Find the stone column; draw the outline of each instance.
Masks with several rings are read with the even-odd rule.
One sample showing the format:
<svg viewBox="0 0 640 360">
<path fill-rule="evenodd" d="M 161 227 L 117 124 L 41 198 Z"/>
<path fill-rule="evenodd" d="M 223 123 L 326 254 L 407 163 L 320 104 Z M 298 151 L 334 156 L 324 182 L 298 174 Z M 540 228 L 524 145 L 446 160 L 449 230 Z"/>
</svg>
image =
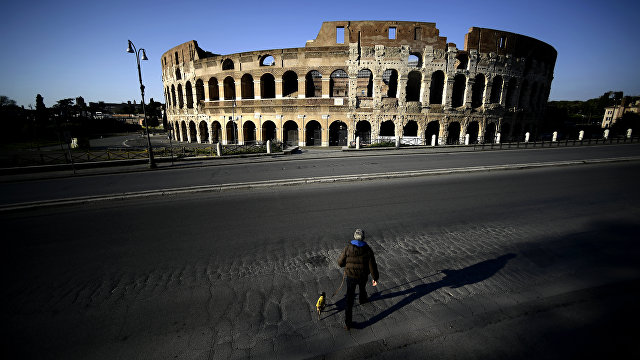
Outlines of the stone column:
<svg viewBox="0 0 640 360">
<path fill-rule="evenodd" d="M 235 81 L 235 98 L 238 99 L 242 99 L 242 90 L 241 81 L 237 81 L 236 83 Z"/>
<path fill-rule="evenodd" d="M 208 83 L 205 83 L 203 87 L 204 87 L 204 94 L 203 94 L 205 102 L 206 101 L 210 101 L 210 96 Z"/>
<path fill-rule="evenodd" d="M 475 79 L 468 77 L 466 87 L 465 86 L 464 102 L 463 106 L 466 108 L 471 108 L 472 97 L 473 93 L 473 88 L 475 81 Z"/>
<path fill-rule="evenodd" d="M 261 84 L 260 80 L 254 80 L 254 99 L 258 99 L 257 100 L 261 99 Z"/>
<path fill-rule="evenodd" d="M 280 79 L 276 78 L 275 81 L 275 88 L 276 86 L 275 93 L 276 91 L 275 98 L 278 99 L 279 99 L 283 97 L 283 85 L 281 77 Z"/>
<path fill-rule="evenodd" d="M 306 77 L 298 77 L 298 98 L 302 98 L 302 99 L 306 97 Z"/>
<path fill-rule="evenodd" d="M 244 143 L 244 137 L 243 120 L 243 116 L 241 115 L 237 115 L 238 120 L 236 121 L 237 127 L 238 144 L 241 145 L 245 144 Z"/>
<path fill-rule="evenodd" d="M 491 100 L 491 95 L 493 83 L 493 79 L 487 79 L 485 84 L 485 88 L 483 98 L 483 105 L 487 105 L 490 104 Z"/>
<path fill-rule="evenodd" d="M 397 93 L 398 103 L 398 107 L 404 107 L 406 104 L 406 88 L 408 79 L 403 74 L 402 77 L 399 73 L 398 78 L 398 84 Z"/>
<path fill-rule="evenodd" d="M 423 79 L 421 89 L 422 87 L 422 93 L 421 102 L 423 105 L 431 103 L 429 101 L 430 97 L 431 76 L 425 76 L 423 73 Z"/>
<path fill-rule="evenodd" d="M 220 82 L 219 80 L 218 84 L 218 88 L 219 98 L 221 100 L 226 100 L 224 95 L 224 81 Z"/>
<path fill-rule="evenodd" d="M 508 86 L 510 78 L 506 77 L 503 77 L 503 84 L 500 97 L 500 104 L 503 108 L 506 107 L 507 95 L 509 93 L 508 88 Z"/>
<path fill-rule="evenodd" d="M 322 78 L 322 98 L 329 98 L 330 96 L 330 75 L 326 76 L 327 77 L 323 76 Z"/>
<path fill-rule="evenodd" d="M 445 92 L 444 97 L 445 95 L 444 104 L 446 109 L 451 109 L 452 103 L 452 94 L 453 90 L 454 78 L 449 76 L 446 80 L 445 87 Z"/>
</svg>

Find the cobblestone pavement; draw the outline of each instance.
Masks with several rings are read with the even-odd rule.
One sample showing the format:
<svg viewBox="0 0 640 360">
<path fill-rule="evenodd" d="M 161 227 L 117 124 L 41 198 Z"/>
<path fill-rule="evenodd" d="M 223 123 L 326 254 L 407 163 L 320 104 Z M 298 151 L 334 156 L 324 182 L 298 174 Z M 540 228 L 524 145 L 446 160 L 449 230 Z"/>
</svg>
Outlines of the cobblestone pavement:
<svg viewBox="0 0 640 360">
<path fill-rule="evenodd" d="M 465 332 L 512 322 L 552 298 L 618 283 L 636 283 L 640 277 L 638 232 L 640 215 L 638 190 L 630 190 L 626 197 L 578 208 L 571 212 L 555 207 L 563 198 L 541 207 L 539 202 L 518 205 L 520 213 L 493 220 L 460 206 L 460 218 L 454 222 L 418 220 L 408 225 L 391 216 L 388 221 L 371 224 L 370 242 L 376 254 L 382 276 L 376 290 L 369 283 L 370 303 L 354 307 L 355 328 L 348 332 L 343 329 L 343 288 L 318 321 L 314 307 L 319 292 L 333 293 L 343 277 L 335 262 L 344 244 L 336 242 L 336 229 L 311 233 L 293 246 L 284 240 L 252 245 L 238 239 L 238 250 L 214 251 L 217 245 L 194 239 L 202 234 L 173 218 L 173 227 L 183 238 L 160 237 L 145 252 L 145 266 L 132 263 L 137 236 L 144 233 L 133 220 L 119 219 L 117 233 L 100 241 L 114 241 L 113 246 L 96 245 L 79 259 L 58 254 L 57 248 L 83 247 L 84 238 L 58 236 L 58 243 L 37 240 L 32 229 L 25 229 L 29 242 L 10 248 L 12 255 L 26 262 L 20 268 L 28 269 L 4 289 L 10 313 L 3 313 L 5 351 L 20 351 L 18 357 L 84 359 L 184 358 L 188 359 L 346 357 L 380 356 L 380 350 L 410 357 L 438 349 L 452 358 L 472 358 L 456 351 L 456 341 L 465 341 Z M 508 351 L 498 339 L 488 339 L 478 354 L 520 354 L 527 349 Z M 94 210 L 93 205 L 57 211 L 56 220 L 67 217 L 82 222 L 98 221 L 78 214 Z M 1 224 L 11 230 L 31 217 L 52 216 L 36 212 L 5 217 Z M 476 203 L 485 201 L 490 214 L 497 202 L 486 199 L 469 199 L 472 209 L 484 209 Z M 13 263 L 4 257 L 3 273 L 14 276 Z M 277 199 L 284 190 L 271 190 L 252 194 L 266 194 Z M 128 202 L 106 206 L 114 214 Z M 173 203 L 154 204 L 167 212 Z M 175 253 L 175 257 L 162 258 L 161 252 Z M 433 203 L 434 213 L 445 204 Z M 580 191 L 567 189 L 567 198 Z M 461 177 L 450 177 L 451 183 L 461 182 Z M 560 309 L 565 301 L 548 305 Z M 320 189 L 336 189 L 338 185 L 326 185 Z M 558 319 L 545 326 L 557 326 Z M 278 213 L 263 215 L 280 218 Z"/>
</svg>

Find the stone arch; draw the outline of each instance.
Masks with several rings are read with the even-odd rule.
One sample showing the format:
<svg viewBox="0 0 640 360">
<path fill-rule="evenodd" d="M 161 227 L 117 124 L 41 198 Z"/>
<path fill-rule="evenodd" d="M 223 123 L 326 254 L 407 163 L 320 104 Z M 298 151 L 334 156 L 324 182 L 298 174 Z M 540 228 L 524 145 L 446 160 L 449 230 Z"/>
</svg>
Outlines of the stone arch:
<svg viewBox="0 0 640 360">
<path fill-rule="evenodd" d="M 289 70 L 283 74 L 282 78 L 283 88 L 283 92 L 282 97 L 297 97 L 298 93 L 298 75 L 293 71 Z"/>
<path fill-rule="evenodd" d="M 208 143 L 209 141 L 209 137 L 208 126 L 206 121 L 200 121 L 199 126 L 200 137 L 200 141 L 203 143 Z"/>
<path fill-rule="evenodd" d="M 253 77 L 249 74 L 244 74 L 241 79 L 241 98 L 244 99 L 253 99 L 254 97 L 254 82 Z"/>
<path fill-rule="evenodd" d="M 197 142 L 197 130 L 196 125 L 194 121 L 189 121 L 189 134 L 190 142 Z"/>
<path fill-rule="evenodd" d="M 361 120 L 356 123 L 355 135 L 356 137 L 360 137 L 360 143 L 363 144 L 370 144 L 371 142 L 371 126 L 370 122 L 365 120 Z"/>
<path fill-rule="evenodd" d="M 260 60 L 260 66 L 271 66 L 275 65 L 275 60 L 273 56 L 268 54 L 264 55 L 263 55 Z"/>
<path fill-rule="evenodd" d="M 467 53 L 465 52 L 461 52 L 456 55 L 456 60 L 455 65 L 456 69 L 462 70 L 466 70 L 468 66 L 469 61 L 469 57 Z"/>
<path fill-rule="evenodd" d="M 245 121 L 243 124 L 243 143 L 246 144 L 254 144 L 256 141 L 256 128 L 255 124 L 251 121 Z"/>
<path fill-rule="evenodd" d="M 315 120 L 310 120 L 305 126 L 306 133 L 305 142 L 306 146 L 318 146 L 322 145 L 322 131 L 321 124 Z"/>
<path fill-rule="evenodd" d="M 380 124 L 379 135 L 380 136 L 391 136 L 391 137 L 395 136 L 395 125 L 393 121 L 391 120 L 386 120 L 388 121 L 384 121 Z"/>
<path fill-rule="evenodd" d="M 430 96 L 429 103 L 433 105 L 440 105 L 442 104 L 444 88 L 445 76 L 444 71 L 439 70 L 432 73 L 431 79 L 430 92 Z"/>
<path fill-rule="evenodd" d="M 440 129 L 440 125 L 439 121 L 430 121 L 427 125 L 427 126 L 425 130 L 425 139 L 429 144 L 431 141 L 434 134 L 436 136 L 435 141 L 436 139 L 435 144 L 438 144 L 438 141 Z"/>
<path fill-rule="evenodd" d="M 195 88 L 196 92 L 196 105 L 200 103 L 200 101 L 204 101 L 205 100 L 204 93 L 204 84 L 203 80 L 199 79 L 196 82 Z"/>
<path fill-rule="evenodd" d="M 370 69 L 360 69 L 357 74 L 356 92 L 356 96 L 363 97 L 373 97 L 373 75 Z"/>
<path fill-rule="evenodd" d="M 462 74 L 457 74 L 454 79 L 454 82 L 452 92 L 452 107 L 455 108 L 463 106 L 465 101 L 466 80 L 466 76 Z"/>
<path fill-rule="evenodd" d="M 330 124 L 329 129 L 329 146 L 346 146 L 347 144 L 348 127 L 345 123 L 339 120 L 336 120 Z"/>
<path fill-rule="evenodd" d="M 499 103 L 501 102 L 501 98 L 503 85 L 503 78 L 499 75 L 498 75 L 494 77 L 491 90 L 490 99 L 490 103 Z"/>
<path fill-rule="evenodd" d="M 184 106 L 184 99 L 183 95 L 182 86 L 181 84 L 178 84 L 177 91 L 178 97 L 178 101 L 179 107 L 181 110 Z"/>
<path fill-rule="evenodd" d="M 485 88 L 485 76 L 482 74 L 477 74 L 474 82 L 472 88 L 472 99 L 471 104 L 474 109 L 482 106 L 483 104 Z"/>
<path fill-rule="evenodd" d="M 222 62 L 222 70 L 233 70 L 234 68 L 234 61 L 228 58 Z"/>
<path fill-rule="evenodd" d="M 406 101 L 420 101 L 420 94 L 422 79 L 422 74 L 418 71 L 411 71 L 408 75 L 407 83 L 406 88 Z"/>
<path fill-rule="evenodd" d="M 330 97 L 348 97 L 348 75 L 343 69 L 338 69 L 331 73 L 330 78 Z"/>
<path fill-rule="evenodd" d="M 494 143 L 496 140 L 496 131 L 497 127 L 495 122 L 490 122 L 486 127 L 484 135 L 484 143 Z"/>
<path fill-rule="evenodd" d="M 175 107 L 177 106 L 176 98 L 176 94 L 175 87 L 172 83 L 171 88 L 171 90 L 172 106 Z"/>
<path fill-rule="evenodd" d="M 212 77 L 208 80 L 209 96 L 209 100 L 219 100 L 219 86 L 218 81 L 216 77 Z"/>
<path fill-rule="evenodd" d="M 383 72 L 382 79 L 387 88 L 386 96 L 390 98 L 397 98 L 398 74 L 397 70 L 393 69 L 388 69 Z"/>
<path fill-rule="evenodd" d="M 409 68 L 420 68 L 422 65 L 422 57 L 420 53 L 415 52 L 411 52 L 408 57 L 408 62 L 407 64 Z"/>
<path fill-rule="evenodd" d="M 469 135 L 469 144 L 476 144 L 478 141 L 479 129 L 479 125 L 478 121 L 472 121 L 467 125 L 466 134 Z"/>
<path fill-rule="evenodd" d="M 261 76 L 260 80 L 261 98 L 264 99 L 271 98 L 275 98 L 276 92 L 275 82 L 275 78 L 271 73 L 266 73 Z"/>
<path fill-rule="evenodd" d="M 264 142 L 269 141 L 274 141 L 277 139 L 277 135 L 276 126 L 274 122 L 270 120 L 268 120 L 262 123 L 262 139 Z"/>
<path fill-rule="evenodd" d="M 305 77 L 305 97 L 309 98 L 316 97 L 322 97 L 322 76 L 320 72 L 316 70 L 312 70 L 307 73 Z"/>
<path fill-rule="evenodd" d="M 294 146 L 298 145 L 298 124 L 292 120 L 287 120 L 283 125 L 283 142 L 290 146 Z"/>
<path fill-rule="evenodd" d="M 460 138 L 461 127 L 459 122 L 455 121 L 450 123 L 449 124 L 447 128 L 447 138 L 446 143 L 449 145 L 455 145 L 459 144 Z"/>
<path fill-rule="evenodd" d="M 410 137 L 417 137 L 418 135 L 418 125 L 416 121 L 412 120 L 410 120 L 404 125 L 403 130 L 403 136 Z"/>
<path fill-rule="evenodd" d="M 222 134 L 220 122 L 216 121 L 213 121 L 211 125 L 211 143 L 220 143 L 222 139 Z"/>
<path fill-rule="evenodd" d="M 238 142 L 238 134 L 237 123 L 234 121 L 230 120 L 226 123 L 225 129 L 227 136 L 226 135 L 227 143 L 228 144 L 237 144 Z"/>
<path fill-rule="evenodd" d="M 236 99 L 235 80 L 230 76 L 229 76 L 224 79 L 223 88 L 224 86 L 224 99 L 227 100 Z"/>
</svg>

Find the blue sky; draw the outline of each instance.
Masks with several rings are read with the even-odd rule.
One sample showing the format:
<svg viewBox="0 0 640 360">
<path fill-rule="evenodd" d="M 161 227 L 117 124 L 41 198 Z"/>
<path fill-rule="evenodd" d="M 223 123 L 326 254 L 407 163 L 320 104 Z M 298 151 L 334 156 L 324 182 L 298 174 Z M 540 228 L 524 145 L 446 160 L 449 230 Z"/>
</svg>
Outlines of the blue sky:
<svg viewBox="0 0 640 360">
<path fill-rule="evenodd" d="M 550 100 L 584 100 L 596 97 L 609 90 L 622 90 L 627 95 L 640 95 L 640 21 L 640 1 L 494 1 L 400 1 L 359 0 L 293 1 L 145 1 L 40 1 L 11 1 L 4 5 L 1 25 L 3 53 L 0 57 L 0 94 L 16 100 L 19 105 L 35 105 L 35 94 L 42 94 L 48 107 L 65 98 L 83 96 L 87 102 L 102 100 L 109 102 L 140 101 L 135 55 L 125 53 L 128 38 L 139 48 L 145 48 L 149 61 L 142 63 L 143 81 L 146 87 L 146 99 L 153 98 L 163 102 L 160 56 L 167 50 L 188 40 L 196 40 L 202 49 L 221 54 L 267 49 L 304 47 L 306 41 L 315 38 L 323 21 L 348 20 L 395 20 L 435 22 L 440 34 L 462 49 L 464 37 L 470 27 L 475 26 L 509 31 L 537 38 L 554 46 L 558 53 Z"/>
</svg>

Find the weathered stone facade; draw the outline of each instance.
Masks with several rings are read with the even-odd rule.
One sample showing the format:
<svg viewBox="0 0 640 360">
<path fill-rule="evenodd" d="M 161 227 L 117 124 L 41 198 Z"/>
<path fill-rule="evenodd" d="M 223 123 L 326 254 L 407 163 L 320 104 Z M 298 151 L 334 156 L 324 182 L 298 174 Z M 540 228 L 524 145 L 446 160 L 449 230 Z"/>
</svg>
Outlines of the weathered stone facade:
<svg viewBox="0 0 640 360">
<path fill-rule="evenodd" d="M 316 39 L 307 42 L 304 48 L 279 49 L 219 55 L 204 51 L 193 40 L 172 48 L 162 55 L 163 80 L 168 119 L 178 141 L 217 143 L 221 144 L 259 142 L 272 139 L 304 146 L 344 145 L 358 136 L 364 142 L 400 137 L 403 141 L 430 144 L 434 134 L 438 144 L 457 143 L 469 136 L 469 142 L 494 142 L 499 132 L 503 139 L 523 137 L 525 132 L 535 132 L 549 95 L 557 53 L 552 46 L 530 37 L 502 31 L 472 27 L 465 37 L 464 51 L 440 36 L 434 23 L 394 21 L 337 21 L 323 23 Z"/>
</svg>

